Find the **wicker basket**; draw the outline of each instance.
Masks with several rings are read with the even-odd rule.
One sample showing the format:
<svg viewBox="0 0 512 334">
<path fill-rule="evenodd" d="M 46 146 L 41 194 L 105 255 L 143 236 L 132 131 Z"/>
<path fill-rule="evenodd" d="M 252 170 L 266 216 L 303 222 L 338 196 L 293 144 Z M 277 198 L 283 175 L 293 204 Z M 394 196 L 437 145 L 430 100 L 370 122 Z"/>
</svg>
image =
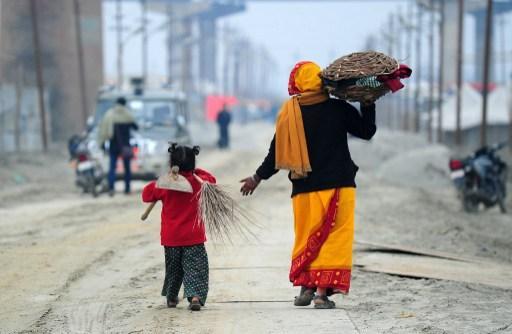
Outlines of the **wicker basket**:
<svg viewBox="0 0 512 334">
<path fill-rule="evenodd" d="M 322 71 L 321 76 L 326 90 L 331 94 L 341 99 L 356 102 L 370 102 L 374 101 L 391 91 L 384 85 L 375 88 L 352 85 L 338 85 L 338 83 L 347 80 L 389 74 L 395 72 L 399 67 L 399 63 L 394 59 L 382 53 L 371 51 L 366 52 L 361 52 L 353 53 L 338 59 Z"/>
<path fill-rule="evenodd" d="M 390 92 L 390 91 L 386 86 L 382 86 L 377 88 L 359 87 L 354 85 L 343 89 L 335 89 L 327 87 L 326 88 L 330 95 L 332 95 L 340 99 L 352 102 L 358 102 L 371 103 Z"/>
</svg>

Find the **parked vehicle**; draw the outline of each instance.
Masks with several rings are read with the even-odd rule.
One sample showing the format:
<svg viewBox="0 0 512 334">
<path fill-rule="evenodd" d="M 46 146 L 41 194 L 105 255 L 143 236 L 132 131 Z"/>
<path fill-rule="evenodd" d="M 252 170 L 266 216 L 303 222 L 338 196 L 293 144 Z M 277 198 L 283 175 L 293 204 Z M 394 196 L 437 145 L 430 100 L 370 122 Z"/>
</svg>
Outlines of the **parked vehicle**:
<svg viewBox="0 0 512 334">
<path fill-rule="evenodd" d="M 92 128 L 88 138 L 93 155 L 100 160 L 104 168 L 108 170 L 108 158 L 103 153 L 97 140 L 97 128 L 106 112 L 114 105 L 118 97 L 124 97 L 127 101 L 127 106 L 134 114 L 139 130 L 133 133 L 130 141 L 134 154 L 131 164 L 132 180 L 152 180 L 165 171 L 168 165 L 167 147 L 169 141 L 185 144 L 190 144 L 191 140 L 187 125 L 189 115 L 187 102 L 184 94 L 165 89 L 157 89 L 146 90 L 139 87 L 132 92 L 112 90 L 100 93 L 97 99 L 96 110 L 92 124 Z M 119 168 L 116 174 L 116 179 L 122 179 L 123 175 L 122 164 L 119 164 Z"/>
<path fill-rule="evenodd" d="M 481 203 L 487 208 L 498 205 L 502 213 L 506 213 L 506 187 L 508 166 L 500 157 L 497 152 L 507 145 L 504 142 L 490 146 L 485 146 L 464 159 L 450 159 L 449 165 L 451 172 L 451 177 L 457 190 L 465 211 L 473 213 L 477 211 Z"/>
<path fill-rule="evenodd" d="M 70 154 L 70 158 L 73 163 L 76 175 L 75 184 L 83 190 L 83 193 L 90 193 L 93 197 L 97 197 L 101 193 L 107 190 L 106 178 L 106 174 L 105 174 L 101 164 L 97 159 L 93 157 L 89 148 L 90 144 L 87 139 L 87 135 L 73 135 L 68 142 L 68 149 Z"/>
</svg>

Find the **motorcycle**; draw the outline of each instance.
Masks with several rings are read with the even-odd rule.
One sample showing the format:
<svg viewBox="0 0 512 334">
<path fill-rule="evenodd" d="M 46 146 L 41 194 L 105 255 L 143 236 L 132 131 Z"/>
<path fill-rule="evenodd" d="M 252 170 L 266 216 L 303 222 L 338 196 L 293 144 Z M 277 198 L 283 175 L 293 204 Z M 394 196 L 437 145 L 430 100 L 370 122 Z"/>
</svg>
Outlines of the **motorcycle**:
<svg viewBox="0 0 512 334">
<path fill-rule="evenodd" d="M 73 163 L 75 170 L 76 177 L 75 184 L 84 191 L 82 193 L 90 193 L 93 197 L 97 197 L 101 193 L 107 191 L 106 176 L 100 162 L 92 156 L 89 148 L 89 144 L 86 136 L 73 135 L 68 142 L 68 150 L 70 155 L 70 159 Z"/>
<path fill-rule="evenodd" d="M 506 213 L 506 188 L 508 168 L 506 162 L 501 159 L 497 152 L 507 145 L 504 143 L 499 143 L 494 145 L 482 147 L 469 156 L 464 159 L 450 159 L 449 164 L 451 172 L 451 178 L 458 192 L 459 197 L 462 201 L 463 207 L 466 212 L 473 213 L 477 212 L 481 203 L 487 208 L 498 205 L 502 213 Z"/>
</svg>

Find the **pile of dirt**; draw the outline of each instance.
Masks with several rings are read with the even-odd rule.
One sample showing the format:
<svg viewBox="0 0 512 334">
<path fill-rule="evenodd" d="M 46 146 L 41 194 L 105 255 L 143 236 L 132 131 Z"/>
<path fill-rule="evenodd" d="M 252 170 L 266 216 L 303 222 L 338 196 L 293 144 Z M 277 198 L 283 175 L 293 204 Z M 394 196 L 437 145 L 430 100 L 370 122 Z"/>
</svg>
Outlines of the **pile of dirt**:
<svg viewBox="0 0 512 334">
<path fill-rule="evenodd" d="M 369 170 L 374 170 L 385 162 L 405 152 L 419 149 L 427 147 L 428 143 L 420 136 L 412 136 L 409 134 L 390 131 L 386 129 L 379 129 L 371 141 L 365 141 L 355 138 L 350 138 L 349 143 L 350 149 L 353 159 L 362 169 Z"/>
<path fill-rule="evenodd" d="M 423 147 L 405 152 L 390 159 L 385 162 L 378 167 L 376 174 L 380 179 L 405 186 L 428 188 L 443 186 L 449 186 L 450 182 L 447 168 L 450 155 L 449 149 L 443 146 L 437 145 L 433 145 L 428 147 Z"/>
<path fill-rule="evenodd" d="M 443 145 L 430 144 L 421 136 L 414 136 L 403 133 L 395 133 L 380 129 L 370 143 L 357 140 L 352 140 L 350 144 L 354 161 L 364 170 L 382 181 L 406 187 L 429 188 L 449 185 L 450 181 L 448 173 L 448 162 L 451 154 L 449 149 Z"/>
<path fill-rule="evenodd" d="M 44 199 L 51 194 L 52 198 L 60 195 L 59 194 L 69 193 L 75 191 L 74 182 L 74 173 L 72 169 L 69 165 L 68 156 L 64 151 L 55 150 L 51 151 L 46 154 L 40 153 L 31 153 L 9 154 L 2 156 L 0 163 L 0 183 L 2 186 L 0 189 L 0 206 L 8 206 L 21 198 L 25 200 L 30 199 Z"/>
</svg>

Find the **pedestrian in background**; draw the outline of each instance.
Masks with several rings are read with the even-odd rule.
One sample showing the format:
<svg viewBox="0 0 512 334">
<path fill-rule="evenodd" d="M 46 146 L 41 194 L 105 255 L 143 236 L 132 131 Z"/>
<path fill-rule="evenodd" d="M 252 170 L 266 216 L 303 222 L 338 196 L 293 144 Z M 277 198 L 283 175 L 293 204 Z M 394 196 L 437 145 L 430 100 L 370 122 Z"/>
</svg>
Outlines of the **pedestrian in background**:
<svg viewBox="0 0 512 334">
<path fill-rule="evenodd" d="M 292 198 L 295 226 L 295 240 L 291 263 L 289 278 L 293 285 L 301 287 L 301 293 L 295 300 L 295 306 L 308 306 L 313 300 L 315 308 L 325 309 L 334 308 L 336 304 L 327 297 L 335 293 L 347 294 L 350 288 L 354 229 L 355 194 L 355 178 L 358 168 L 351 158 L 347 141 L 347 133 L 366 140 L 371 139 L 376 132 L 375 119 L 375 107 L 373 103 L 361 105 L 361 113 L 346 101 L 333 99 L 322 89 L 319 66 L 311 62 L 301 62 L 296 65 L 290 76 L 289 93 L 292 97 L 282 107 L 276 123 L 276 132 L 267 156 L 254 175 L 242 180 L 243 184 L 241 191 L 244 195 L 252 194 L 262 179 L 267 180 L 281 169 L 289 170 L 289 178 L 292 183 Z"/>
<path fill-rule="evenodd" d="M 131 169 L 130 162 L 133 157 L 133 151 L 130 144 L 131 130 L 138 130 L 138 126 L 135 121 L 134 117 L 131 112 L 126 106 L 126 99 L 120 96 L 116 101 L 116 105 L 107 111 L 100 124 L 99 129 L 99 143 L 104 148 L 106 147 L 105 143 L 108 142 L 108 148 L 110 159 L 110 163 L 108 175 L 109 193 L 112 197 L 114 194 L 114 188 L 116 176 L 117 161 L 119 157 L 122 159 L 124 168 L 125 194 L 129 194 L 131 191 L 130 187 L 131 179 Z"/>
<path fill-rule="evenodd" d="M 226 105 L 224 105 L 223 109 L 218 113 L 217 118 L 217 123 L 219 127 L 219 134 L 218 147 L 222 149 L 226 149 L 229 148 L 229 126 L 231 122 L 231 114 L 228 110 Z"/>
</svg>

